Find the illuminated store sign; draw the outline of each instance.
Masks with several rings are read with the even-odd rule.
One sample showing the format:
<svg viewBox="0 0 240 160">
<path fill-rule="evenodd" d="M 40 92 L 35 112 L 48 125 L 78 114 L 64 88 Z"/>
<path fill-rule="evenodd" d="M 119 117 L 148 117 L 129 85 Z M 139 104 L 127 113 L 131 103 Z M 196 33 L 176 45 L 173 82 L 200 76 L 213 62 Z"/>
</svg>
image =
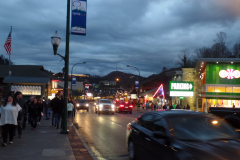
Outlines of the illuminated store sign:
<svg viewBox="0 0 240 160">
<path fill-rule="evenodd" d="M 170 81 L 170 96 L 178 97 L 182 96 L 180 97 L 193 97 L 194 89 L 194 82 L 190 82 L 178 81 Z"/>
<path fill-rule="evenodd" d="M 237 78 L 235 79 L 240 78 L 240 71 L 232 69 L 228 69 L 226 70 L 222 70 L 219 72 L 219 76 L 222 78 L 232 79 Z"/>
</svg>

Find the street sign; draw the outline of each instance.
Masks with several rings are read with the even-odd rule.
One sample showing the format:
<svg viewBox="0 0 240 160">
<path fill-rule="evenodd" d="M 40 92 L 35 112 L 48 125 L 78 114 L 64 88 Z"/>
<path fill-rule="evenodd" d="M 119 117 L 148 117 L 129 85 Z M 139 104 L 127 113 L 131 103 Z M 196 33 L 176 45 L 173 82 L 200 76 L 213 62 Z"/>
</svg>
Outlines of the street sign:
<svg viewBox="0 0 240 160">
<path fill-rule="evenodd" d="M 139 88 L 139 81 L 135 81 L 135 89 L 138 90 Z"/>
<path fill-rule="evenodd" d="M 72 77 L 72 86 L 76 86 L 76 77 Z"/>
<path fill-rule="evenodd" d="M 193 97 L 194 89 L 194 82 L 182 81 L 170 81 L 170 96 L 175 97 Z"/>
</svg>

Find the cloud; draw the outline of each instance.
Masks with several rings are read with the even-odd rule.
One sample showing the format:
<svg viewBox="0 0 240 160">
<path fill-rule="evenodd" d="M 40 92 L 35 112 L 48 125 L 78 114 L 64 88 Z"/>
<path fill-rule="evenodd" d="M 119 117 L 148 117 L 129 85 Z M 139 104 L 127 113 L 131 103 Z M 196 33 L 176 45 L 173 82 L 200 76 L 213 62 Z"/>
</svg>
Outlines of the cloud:
<svg viewBox="0 0 240 160">
<path fill-rule="evenodd" d="M 232 45 L 238 40 L 240 23 L 239 19 L 240 11 L 238 8 L 239 0 L 147 0 L 130 1 L 124 0 L 96 0 L 87 2 L 87 36 L 70 35 L 70 70 L 74 63 L 88 62 L 84 65 L 80 65 L 74 68 L 74 73 L 82 73 L 102 76 L 116 69 L 116 65 L 120 71 L 136 74 L 139 73 L 133 68 L 127 68 L 126 65 L 136 66 L 144 77 L 161 72 L 164 66 L 168 68 L 176 67 L 174 61 L 181 49 L 187 48 L 192 52 L 197 48 L 212 45 L 217 33 L 221 31 L 226 32 L 228 36 L 228 40 Z M 60 72 L 64 64 L 60 57 L 54 56 L 50 38 L 56 30 L 61 38 L 61 42 L 58 51 L 59 54 L 65 55 L 66 19 L 66 1 L 53 0 L 49 1 L 25 0 L 12 0 L 10 1 L 0 1 L 0 37 L 0 45 L 4 45 L 11 26 L 13 26 L 12 43 L 12 54 L 11 59 L 17 64 L 24 64 L 43 65 L 45 68 L 54 72 Z M 5 47 L 0 47 L 0 54 L 6 55 Z"/>
</svg>

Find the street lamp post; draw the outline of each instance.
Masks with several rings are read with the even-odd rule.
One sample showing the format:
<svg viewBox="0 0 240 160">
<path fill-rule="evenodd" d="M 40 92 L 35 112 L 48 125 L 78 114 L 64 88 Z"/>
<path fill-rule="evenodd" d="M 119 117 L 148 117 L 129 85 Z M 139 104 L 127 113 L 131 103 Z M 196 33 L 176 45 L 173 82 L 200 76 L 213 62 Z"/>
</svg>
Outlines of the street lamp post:
<svg viewBox="0 0 240 160">
<path fill-rule="evenodd" d="M 77 63 L 72 66 L 71 75 L 71 97 L 72 95 L 72 77 L 73 67 L 78 64 L 86 64 L 86 62 L 82 62 L 84 63 Z"/>
<path fill-rule="evenodd" d="M 139 78 L 137 78 L 139 80 L 140 77 L 140 72 L 139 69 L 133 66 L 127 65 L 127 67 L 132 67 L 138 70 L 139 73 Z M 141 92 L 139 91 L 140 88 L 139 88 L 137 92 L 137 100 L 138 100 L 138 106 L 139 106 L 139 100 L 138 100 L 139 99 L 139 93 Z M 137 107 L 137 110 L 139 107 Z M 140 86 L 139 86 L 140 87 Z"/>
<path fill-rule="evenodd" d="M 67 115 L 68 95 L 68 82 L 69 76 L 68 78 L 69 72 L 69 44 L 70 26 L 70 0 L 67 0 L 67 13 L 66 30 L 66 48 L 65 57 L 57 53 L 57 49 L 60 43 L 61 38 L 57 36 L 57 31 L 53 37 L 51 37 L 51 42 L 53 46 L 54 54 L 55 55 L 59 55 L 65 62 L 65 66 L 64 70 L 65 74 L 64 89 L 64 101 L 63 118 L 63 124 L 61 132 L 61 134 L 68 134 L 69 131 L 67 129 Z"/>
</svg>

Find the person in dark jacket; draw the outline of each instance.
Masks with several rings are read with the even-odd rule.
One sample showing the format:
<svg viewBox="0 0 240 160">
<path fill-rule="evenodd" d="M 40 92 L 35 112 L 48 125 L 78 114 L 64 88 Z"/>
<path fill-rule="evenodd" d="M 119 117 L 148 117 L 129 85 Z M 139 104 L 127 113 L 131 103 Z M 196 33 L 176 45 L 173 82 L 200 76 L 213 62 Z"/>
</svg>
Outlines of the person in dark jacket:
<svg viewBox="0 0 240 160">
<path fill-rule="evenodd" d="M 19 119 L 20 119 L 21 116 L 21 121 L 18 121 L 18 128 L 17 126 L 19 138 L 22 138 L 22 130 L 25 130 L 27 118 L 28 111 L 28 107 L 27 104 L 23 98 L 22 98 L 23 96 L 21 92 L 17 91 L 15 94 L 15 99 L 17 104 L 18 103 L 22 109 L 21 114 L 18 115 L 20 116 Z"/>
<path fill-rule="evenodd" d="M 57 113 L 57 119 L 58 117 L 57 122 L 58 122 L 57 125 L 57 130 L 59 127 L 59 122 L 61 125 L 60 128 L 62 128 L 63 124 L 63 113 L 64 103 L 64 99 L 62 96 L 61 98 L 58 102 L 58 106 L 56 111 Z M 61 119 L 61 123 L 60 123 L 60 119 Z"/>
<path fill-rule="evenodd" d="M 29 109 L 29 108 L 33 102 L 34 96 L 31 96 L 29 100 L 27 101 L 28 111 Z M 28 117 L 27 117 L 29 125 L 31 122 L 31 118 L 28 112 Z"/>
<path fill-rule="evenodd" d="M 33 101 L 33 102 L 29 108 L 29 114 L 31 118 L 31 126 L 32 128 L 30 129 L 35 130 L 37 126 L 37 124 L 38 118 L 41 113 L 41 109 L 38 103 L 38 100 L 35 98 Z"/>
<path fill-rule="evenodd" d="M 163 109 L 165 109 L 166 111 L 167 107 L 164 103 Z"/>
<path fill-rule="evenodd" d="M 50 108 L 51 104 L 50 106 L 50 99 L 46 99 L 44 103 L 43 101 L 43 106 L 45 111 L 46 119 L 47 120 L 49 120 Z"/>
<path fill-rule="evenodd" d="M 42 99 L 38 99 L 38 103 L 40 108 L 40 112 L 38 118 L 38 124 L 40 125 L 42 115 L 41 115 L 43 112 L 43 106 Z"/>
<path fill-rule="evenodd" d="M 57 111 L 56 113 L 59 103 L 60 100 L 58 94 L 57 95 L 56 93 L 55 98 L 53 98 L 51 102 L 52 116 L 52 126 L 55 127 L 56 127 L 56 118 L 55 120 L 56 115 Z"/>
<path fill-rule="evenodd" d="M 181 109 L 180 105 L 178 104 L 177 103 L 176 109 Z"/>
</svg>

